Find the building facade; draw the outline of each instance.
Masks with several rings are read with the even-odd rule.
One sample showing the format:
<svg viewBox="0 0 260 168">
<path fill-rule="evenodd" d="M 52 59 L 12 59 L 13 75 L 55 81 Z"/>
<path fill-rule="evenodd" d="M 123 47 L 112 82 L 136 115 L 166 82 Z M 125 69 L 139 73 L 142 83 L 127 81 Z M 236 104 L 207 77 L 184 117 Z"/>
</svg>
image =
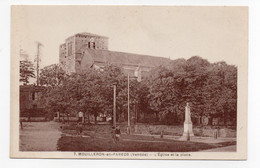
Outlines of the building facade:
<svg viewBox="0 0 260 168">
<path fill-rule="evenodd" d="M 76 72 L 77 73 L 81 72 L 88 68 L 102 69 L 106 63 L 109 63 L 117 65 L 123 68 L 124 72 L 132 76 L 144 76 L 153 68 L 157 66 L 163 65 L 169 62 L 170 59 L 162 57 L 157 57 L 146 55 L 135 54 L 122 52 L 112 51 L 108 50 L 108 37 L 93 34 L 89 33 L 78 33 L 66 39 L 64 43 L 60 45 L 60 54 L 59 52 L 60 63 L 65 71 L 68 73 Z"/>
<path fill-rule="evenodd" d="M 20 103 L 20 117 L 32 117 L 37 116 L 37 117 L 45 115 L 43 110 L 44 108 L 43 104 L 41 104 L 39 100 L 42 94 L 43 88 L 43 87 L 31 85 L 20 85 L 20 99 L 19 97 Z"/>
</svg>

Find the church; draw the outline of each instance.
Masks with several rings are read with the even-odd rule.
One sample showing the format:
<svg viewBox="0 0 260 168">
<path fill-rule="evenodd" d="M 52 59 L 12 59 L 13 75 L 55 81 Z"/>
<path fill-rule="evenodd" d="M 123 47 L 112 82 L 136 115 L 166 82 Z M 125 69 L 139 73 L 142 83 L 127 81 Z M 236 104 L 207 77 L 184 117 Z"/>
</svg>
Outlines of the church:
<svg viewBox="0 0 260 168">
<path fill-rule="evenodd" d="M 163 57 L 159 57 L 129 53 L 114 51 L 110 51 L 108 48 L 108 42 L 109 38 L 107 37 L 85 32 L 82 33 L 79 33 L 69 37 L 65 41 L 65 43 L 61 44 L 59 50 L 59 61 L 62 67 L 67 73 L 71 73 L 75 72 L 78 73 L 83 71 L 88 68 L 102 69 L 106 63 L 109 63 L 117 65 L 123 68 L 125 74 L 129 74 L 131 76 L 136 76 L 137 73 L 140 79 L 143 77 L 153 68 L 167 63 L 171 60 Z"/>
</svg>

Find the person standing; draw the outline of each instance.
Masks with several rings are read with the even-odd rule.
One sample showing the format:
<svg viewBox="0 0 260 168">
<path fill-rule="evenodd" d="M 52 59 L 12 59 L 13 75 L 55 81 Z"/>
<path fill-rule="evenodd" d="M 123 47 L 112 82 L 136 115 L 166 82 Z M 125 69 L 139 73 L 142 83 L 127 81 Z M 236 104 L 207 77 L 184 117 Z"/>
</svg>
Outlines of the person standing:
<svg viewBox="0 0 260 168">
<path fill-rule="evenodd" d="M 117 126 L 115 132 L 115 139 L 117 143 L 120 139 L 120 135 L 121 133 L 120 128 L 121 127 Z"/>
<path fill-rule="evenodd" d="M 78 123 L 79 122 L 83 122 L 83 112 L 79 112 L 78 116 L 79 115 Z"/>
<path fill-rule="evenodd" d="M 77 125 L 78 134 L 81 135 L 83 131 L 83 125 L 80 121 Z"/>
</svg>

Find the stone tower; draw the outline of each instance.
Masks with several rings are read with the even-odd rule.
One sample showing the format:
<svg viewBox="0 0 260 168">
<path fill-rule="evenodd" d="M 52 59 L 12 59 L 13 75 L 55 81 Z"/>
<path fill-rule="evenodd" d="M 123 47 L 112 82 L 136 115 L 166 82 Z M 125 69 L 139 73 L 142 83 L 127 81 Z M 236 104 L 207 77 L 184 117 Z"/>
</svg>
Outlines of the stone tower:
<svg viewBox="0 0 260 168">
<path fill-rule="evenodd" d="M 82 32 L 84 33 L 79 33 L 69 37 L 65 40 L 65 43 L 61 44 L 59 48 L 59 61 L 64 68 L 67 72 L 76 72 L 77 70 L 76 68 L 78 67 L 77 62 L 78 57 L 81 57 L 81 49 L 86 49 L 86 48 L 98 50 L 108 50 L 108 37 L 98 35 L 90 33 Z"/>
</svg>

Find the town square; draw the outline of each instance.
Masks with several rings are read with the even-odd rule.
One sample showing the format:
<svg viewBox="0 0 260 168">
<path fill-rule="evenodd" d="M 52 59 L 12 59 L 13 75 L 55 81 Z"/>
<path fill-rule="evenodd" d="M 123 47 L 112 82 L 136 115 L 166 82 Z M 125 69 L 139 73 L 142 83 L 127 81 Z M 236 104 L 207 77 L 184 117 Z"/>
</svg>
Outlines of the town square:
<svg viewBox="0 0 260 168">
<path fill-rule="evenodd" d="M 91 6 L 63 6 L 59 7 L 47 6 L 14 6 L 13 11 L 13 22 L 15 34 L 13 42 L 13 54 L 16 58 L 17 69 L 14 73 L 16 84 L 12 92 L 18 91 L 15 106 L 11 117 L 17 121 L 12 134 L 16 137 L 12 139 L 19 155 L 29 155 L 33 154 L 60 157 L 69 153 L 76 157 L 78 152 L 99 152 L 103 153 L 116 152 L 131 152 L 135 159 L 149 158 L 152 153 L 157 152 L 155 157 L 170 159 L 181 155 L 186 158 L 200 155 L 205 157 L 231 158 L 241 153 L 244 141 L 243 135 L 245 131 L 243 116 L 247 116 L 242 105 L 247 96 L 241 96 L 245 84 L 241 82 L 244 78 L 247 58 L 247 45 L 246 8 L 191 7 Z"/>
</svg>

